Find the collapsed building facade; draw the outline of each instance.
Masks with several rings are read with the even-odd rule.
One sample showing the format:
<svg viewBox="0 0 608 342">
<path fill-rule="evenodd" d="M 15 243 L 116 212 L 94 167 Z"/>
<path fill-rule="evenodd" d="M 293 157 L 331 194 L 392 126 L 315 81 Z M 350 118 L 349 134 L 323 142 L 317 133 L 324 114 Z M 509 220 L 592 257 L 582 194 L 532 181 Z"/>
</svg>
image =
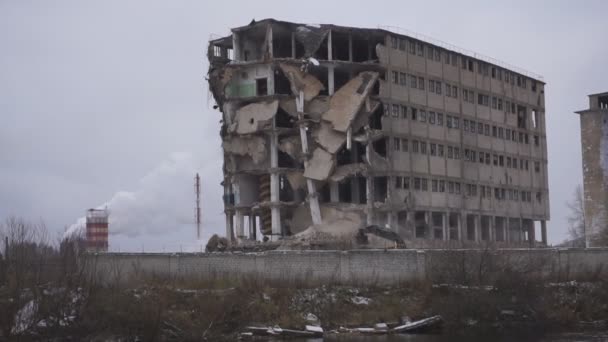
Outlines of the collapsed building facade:
<svg viewBox="0 0 608 342">
<path fill-rule="evenodd" d="M 419 247 L 491 243 L 517 245 L 536 244 L 536 226 L 540 227 L 542 242 L 546 244 L 546 222 L 549 218 L 544 98 L 544 84 L 541 79 L 472 57 L 467 54 L 384 29 L 366 29 L 326 25 L 307 25 L 266 19 L 233 29 L 230 36 L 209 41 L 209 87 L 222 114 L 223 180 L 227 238 L 233 242 L 258 238 L 257 231 L 274 240 L 314 229 L 329 235 L 348 236 L 359 229 L 374 226 L 397 233 L 408 246 Z"/>
<path fill-rule="evenodd" d="M 589 109 L 576 112 L 580 117 L 581 137 L 584 198 L 583 204 L 584 210 L 585 241 L 586 247 L 592 247 L 605 246 L 608 241 L 608 92 L 597 94 L 589 95 Z"/>
</svg>

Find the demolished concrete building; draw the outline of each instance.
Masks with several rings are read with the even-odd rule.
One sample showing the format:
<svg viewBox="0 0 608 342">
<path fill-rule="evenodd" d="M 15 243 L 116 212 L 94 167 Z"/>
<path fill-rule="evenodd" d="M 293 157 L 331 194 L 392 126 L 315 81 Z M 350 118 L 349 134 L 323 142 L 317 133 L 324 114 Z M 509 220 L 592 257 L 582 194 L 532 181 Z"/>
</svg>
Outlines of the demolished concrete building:
<svg viewBox="0 0 608 342">
<path fill-rule="evenodd" d="M 541 77 L 476 58 L 448 46 L 440 46 L 390 30 L 353 28 L 333 25 L 308 25 L 267 19 L 232 29 L 232 35 L 210 41 L 208 52 L 210 90 L 222 115 L 224 198 L 227 238 L 233 242 L 259 238 L 256 231 L 273 240 L 302 233 L 312 227 L 325 233 L 355 237 L 361 228 L 376 226 L 396 232 L 408 246 L 417 247 L 493 243 L 514 245 L 536 243 L 535 221 L 539 223 L 543 243 L 546 243 L 546 221 L 549 217 L 544 99 L 544 84 Z"/>
</svg>

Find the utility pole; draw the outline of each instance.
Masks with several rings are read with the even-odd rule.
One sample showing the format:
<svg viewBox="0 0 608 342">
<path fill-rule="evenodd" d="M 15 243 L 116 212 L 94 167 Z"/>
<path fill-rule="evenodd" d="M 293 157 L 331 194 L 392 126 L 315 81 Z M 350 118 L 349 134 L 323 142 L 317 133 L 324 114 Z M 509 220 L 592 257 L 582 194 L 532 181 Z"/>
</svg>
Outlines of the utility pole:
<svg viewBox="0 0 608 342">
<path fill-rule="evenodd" d="M 195 216 L 195 220 L 197 228 L 197 239 L 200 240 L 201 238 L 201 218 L 200 197 L 200 177 L 198 173 L 197 173 L 195 177 L 195 193 L 196 199 Z"/>
</svg>

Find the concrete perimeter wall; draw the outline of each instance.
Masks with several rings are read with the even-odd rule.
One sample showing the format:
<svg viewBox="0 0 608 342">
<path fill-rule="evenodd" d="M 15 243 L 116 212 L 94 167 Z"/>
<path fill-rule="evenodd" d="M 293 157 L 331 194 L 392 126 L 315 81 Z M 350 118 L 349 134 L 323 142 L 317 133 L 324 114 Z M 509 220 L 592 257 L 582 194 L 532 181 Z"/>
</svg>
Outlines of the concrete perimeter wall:
<svg viewBox="0 0 608 342">
<path fill-rule="evenodd" d="M 551 281 L 564 281 L 583 278 L 608 273 L 608 248 L 596 249 L 511 249 L 489 250 L 389 250 L 309 251 L 272 251 L 256 253 L 197 253 L 193 254 L 109 253 L 89 254 L 86 259 L 87 269 L 105 281 L 136 280 L 146 276 L 199 280 L 224 278 L 244 278 L 248 277 L 273 281 L 335 283 L 355 285 L 396 284 L 407 281 L 426 280 L 437 282 L 483 283 L 491 281 L 509 272 L 513 272 L 546 278 Z"/>
</svg>

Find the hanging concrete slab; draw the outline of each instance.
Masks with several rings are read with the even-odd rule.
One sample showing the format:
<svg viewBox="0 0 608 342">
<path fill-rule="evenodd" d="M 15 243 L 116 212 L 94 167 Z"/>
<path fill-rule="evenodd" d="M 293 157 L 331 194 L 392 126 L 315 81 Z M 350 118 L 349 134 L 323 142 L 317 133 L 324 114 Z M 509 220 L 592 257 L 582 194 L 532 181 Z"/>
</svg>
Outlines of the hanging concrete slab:
<svg viewBox="0 0 608 342">
<path fill-rule="evenodd" d="M 378 78 L 379 73 L 366 71 L 361 73 L 343 86 L 331 97 L 328 111 L 322 116 L 323 120 L 330 122 L 334 130 L 342 132 L 346 132 L 351 125 L 356 116 L 363 105 L 366 99 Z"/>
<path fill-rule="evenodd" d="M 344 144 L 346 140 L 346 134 L 336 131 L 331 128 L 331 124 L 325 122 L 321 122 L 319 129 L 314 131 L 313 134 L 316 142 L 331 154 L 335 154 Z"/>
<path fill-rule="evenodd" d="M 292 93 L 297 96 L 301 90 L 304 92 L 304 97 L 305 101 L 309 101 L 318 95 L 321 90 L 325 89 L 324 85 L 316 77 L 301 70 L 299 66 L 291 65 L 283 63 L 279 65 L 281 69 L 290 82 Z"/>
<path fill-rule="evenodd" d="M 332 154 L 326 151 L 321 148 L 316 148 L 313 153 L 311 159 L 307 163 L 305 167 L 304 177 L 315 180 L 321 181 L 326 180 L 334 169 L 335 163 Z"/>
<path fill-rule="evenodd" d="M 236 134 L 249 134 L 258 132 L 264 129 L 268 129 L 272 127 L 272 120 L 277 112 L 279 104 L 279 100 L 273 100 L 275 101 L 267 102 L 251 103 L 237 110 L 235 115 L 236 127 Z"/>
</svg>

